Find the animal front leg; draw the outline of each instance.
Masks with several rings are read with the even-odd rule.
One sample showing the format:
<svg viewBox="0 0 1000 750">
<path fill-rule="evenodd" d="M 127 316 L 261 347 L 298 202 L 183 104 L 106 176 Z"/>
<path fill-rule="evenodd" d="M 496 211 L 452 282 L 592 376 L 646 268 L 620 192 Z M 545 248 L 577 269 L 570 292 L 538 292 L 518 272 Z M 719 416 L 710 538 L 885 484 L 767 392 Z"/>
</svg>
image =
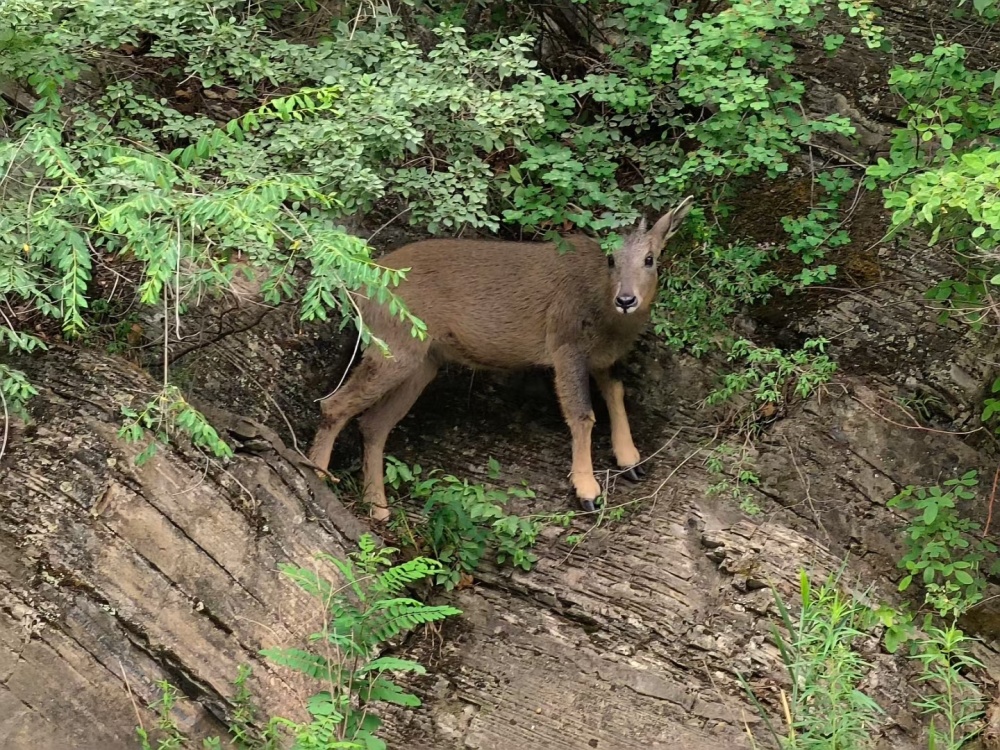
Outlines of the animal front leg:
<svg viewBox="0 0 1000 750">
<path fill-rule="evenodd" d="M 591 452 L 591 434 L 595 419 L 590 398 L 588 370 L 583 356 L 573 350 L 559 350 L 554 358 L 556 388 L 562 410 L 572 435 L 572 462 L 571 477 L 577 497 L 584 511 L 594 511 L 596 502 L 601 494 L 601 486 L 594 475 Z"/>
<path fill-rule="evenodd" d="M 622 382 L 612 374 L 611 369 L 599 369 L 592 372 L 607 406 L 611 423 L 612 446 L 619 468 L 624 470 L 622 475 L 633 481 L 639 481 L 647 471 L 640 464 L 641 456 L 633 441 L 624 402 L 624 387 Z"/>
</svg>

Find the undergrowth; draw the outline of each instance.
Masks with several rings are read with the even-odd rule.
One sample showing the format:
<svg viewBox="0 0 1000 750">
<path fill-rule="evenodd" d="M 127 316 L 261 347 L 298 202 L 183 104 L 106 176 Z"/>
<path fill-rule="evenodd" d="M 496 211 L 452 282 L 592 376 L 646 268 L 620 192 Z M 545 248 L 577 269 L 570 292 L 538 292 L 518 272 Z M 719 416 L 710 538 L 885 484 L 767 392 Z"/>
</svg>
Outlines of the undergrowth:
<svg viewBox="0 0 1000 750">
<path fill-rule="evenodd" d="M 775 588 L 773 592 L 781 626 L 772 625 L 771 637 L 778 650 L 786 678 L 776 697 L 778 721 L 765 705 L 764 691 L 743 674 L 738 677 L 749 699 L 760 714 L 767 735 L 781 750 L 863 750 L 876 747 L 886 715 L 882 707 L 870 695 L 870 673 L 877 667 L 869 644 L 905 631 L 909 657 L 927 691 L 913 702 L 913 707 L 928 717 L 927 750 L 958 750 L 981 731 L 986 700 L 969 673 L 983 667 L 971 654 L 973 641 L 951 622 L 936 624 L 928 617 L 920 628 L 915 627 L 911 613 L 884 605 L 874 607 L 844 590 L 840 574 L 828 578 L 816 588 L 805 571 L 800 571 L 798 597 L 794 614 Z"/>
<path fill-rule="evenodd" d="M 780 735 L 764 713 L 766 726 L 780 747 L 790 750 L 859 750 L 874 746 L 872 734 L 883 710 L 860 687 L 871 666 L 854 648 L 855 641 L 865 635 L 867 608 L 839 591 L 835 580 L 829 580 L 815 590 L 805 572 L 799 572 L 799 614 L 795 619 L 776 590 L 774 594 L 784 632 L 772 625 L 772 635 L 788 678 L 788 693 L 780 692 L 786 728 Z M 744 684 L 754 702 L 758 700 L 744 679 Z"/>
<path fill-rule="evenodd" d="M 283 563 L 281 572 L 313 598 L 324 611 L 324 628 L 308 637 L 312 648 L 264 648 L 260 653 L 274 664 L 307 676 L 322 688 L 307 701 L 308 722 L 297 722 L 277 715 L 260 721 L 247 686 L 250 671 L 243 666 L 236 679 L 228 740 L 241 750 L 275 750 L 291 743 L 292 750 L 385 750 L 387 744 L 377 736 L 382 720 L 376 712 L 378 704 L 393 704 L 406 707 L 420 706 L 421 700 L 392 680 L 391 674 L 425 674 L 425 668 L 416 662 L 384 653 L 403 633 L 462 613 L 451 605 L 428 605 L 405 594 L 407 587 L 440 574 L 444 566 L 436 560 L 420 557 L 393 564 L 394 548 L 377 546 L 370 535 L 362 535 L 357 551 L 342 560 L 321 552 L 316 559 L 339 572 L 339 580 L 331 580 L 314 569 Z M 151 707 L 159 716 L 154 733 L 140 726 L 137 731 L 142 750 L 167 750 L 191 746 L 171 713 L 179 694 L 168 682 L 160 682 L 161 696 Z M 204 748 L 222 747 L 222 737 L 205 739 Z"/>
<path fill-rule="evenodd" d="M 828 579 L 815 590 L 806 572 L 800 571 L 796 618 L 775 589 L 774 596 L 783 629 L 771 628 L 788 680 L 788 689 L 779 690 L 778 711 L 785 724 L 780 728 L 747 677 L 740 675 L 741 683 L 763 719 L 767 731 L 778 746 L 787 750 L 845 750 L 875 747 L 883 709 L 864 691 L 868 674 L 874 667 L 871 643 L 878 640 L 888 653 L 905 655 L 916 667 L 917 679 L 925 688 L 912 706 L 928 718 L 926 741 L 929 750 L 959 750 L 982 731 L 987 700 L 976 674 L 985 667 L 972 653 L 973 640 L 957 626 L 958 619 L 982 601 L 988 575 L 1000 574 L 997 545 L 981 533 L 981 524 L 962 515 L 963 505 L 977 498 L 978 472 L 970 471 L 931 487 L 908 486 L 889 501 L 889 506 L 904 515 L 903 539 L 905 552 L 898 564 L 906 573 L 897 587 L 901 593 L 918 587 L 923 595 L 920 609 L 914 612 L 906 601 L 901 606 L 872 605 L 872 590 L 860 598 L 846 592 L 839 575 Z"/>
<path fill-rule="evenodd" d="M 978 472 L 970 470 L 958 478 L 946 480 L 940 485 L 922 488 L 909 485 L 888 502 L 888 506 L 905 514 L 908 519 L 903 534 L 905 552 L 898 565 L 908 573 L 899 583 L 899 591 L 906 591 L 916 580 L 923 589 L 925 602 L 943 617 L 961 615 L 982 600 L 987 575 L 1000 575 L 1000 561 L 997 544 L 983 534 L 981 524 L 963 515 L 963 505 L 977 498 Z"/>
<path fill-rule="evenodd" d="M 397 510 L 394 527 L 412 548 L 441 562 L 444 568 L 436 574 L 434 581 L 448 589 L 472 580 L 473 573 L 487 554 L 492 553 L 498 563 L 530 570 L 538 558 L 531 550 L 541 530 L 549 523 L 567 527 L 575 516 L 573 511 L 522 516 L 507 513 L 505 506 L 511 498 L 530 499 L 536 495 L 524 484 L 503 489 L 486 487 L 437 470 L 425 471 L 418 465 L 410 466 L 393 457 L 386 457 L 386 483 L 399 493 L 400 501 L 408 499 L 421 504 L 416 520 L 410 520 L 403 509 Z M 500 465 L 492 458 L 487 468 L 490 480 L 500 479 Z"/>
<path fill-rule="evenodd" d="M 87 0 L 65 17 L 33 0 L 11 0 L 0 10 L 0 23 L 10 30 L 0 71 L 30 95 L 30 108 L 8 107 L 1 111 L 10 136 L 0 140 L 0 167 L 7 210 L 0 219 L 0 292 L 16 302 L 0 326 L 0 337 L 13 352 L 85 337 L 109 309 L 126 309 L 99 279 L 129 266 L 125 289 L 141 306 L 180 316 L 204 294 L 219 294 L 237 273 L 259 278 L 267 303 L 296 299 L 304 320 L 322 320 L 334 312 L 369 336 L 352 303 L 355 293 L 382 299 L 421 336 L 424 327 L 391 292 L 404 273 L 374 264 L 369 246 L 344 227 L 380 205 L 405 205 L 404 220 L 438 234 L 467 228 L 553 236 L 558 227 L 614 234 L 643 213 L 694 190 L 722 217 L 735 180 L 757 174 L 779 176 L 816 133 L 851 133 L 850 123 L 836 115 L 813 120 L 800 112 L 804 86 L 790 71 L 795 56 L 789 34 L 816 27 L 819 0 L 740 0 L 734 6 L 698 17 L 651 0 L 599 8 L 627 40 L 602 65 L 579 78 L 548 75 L 531 56 L 531 24 L 509 8 L 501 25 L 511 33 L 469 37 L 454 22 L 457 5 L 409 3 L 406 14 L 379 5 L 345 6 L 317 38 L 287 38 L 281 26 L 310 9 L 214 2 L 125 0 L 111 6 Z M 700 353 L 719 343 L 728 314 L 767 297 L 783 281 L 768 268 L 776 250 L 732 241 L 704 214 L 695 244 L 679 261 L 659 302 L 655 328 L 672 343 Z M 793 240 L 787 249 L 806 265 L 792 286 L 823 280 L 835 271 L 822 256 L 844 238 L 827 227 L 848 179 L 838 172 L 821 184 L 829 197 L 803 217 L 785 217 Z M 31 395 L 7 368 L 0 372 L 12 410 Z M 146 60 L 162 60 L 169 96 L 137 71 Z M 413 37 L 413 22 L 433 35 L 429 55 Z M 623 183 L 620 164 L 626 163 L 638 178 Z M 88 97 L 80 93 L 83 79 L 97 87 Z M 203 111 L 189 112 L 192 97 L 204 103 Z M 678 147 L 681 136 L 695 143 L 693 150 Z"/>
<path fill-rule="evenodd" d="M 755 467 L 755 441 L 779 418 L 785 415 L 793 402 L 819 396 L 836 372 L 836 364 L 826 352 L 827 340 L 822 337 L 805 341 L 800 349 L 787 351 L 774 347 L 761 347 L 746 339 L 739 339 L 733 343 L 727 360 L 739 367 L 722 376 L 720 385 L 703 400 L 704 407 L 724 407 L 726 412 L 718 429 L 728 431 L 721 440 L 705 450 L 704 466 L 713 480 L 705 493 L 711 497 L 729 498 L 748 516 L 757 516 L 763 511 L 759 503 L 761 478 Z"/>
</svg>

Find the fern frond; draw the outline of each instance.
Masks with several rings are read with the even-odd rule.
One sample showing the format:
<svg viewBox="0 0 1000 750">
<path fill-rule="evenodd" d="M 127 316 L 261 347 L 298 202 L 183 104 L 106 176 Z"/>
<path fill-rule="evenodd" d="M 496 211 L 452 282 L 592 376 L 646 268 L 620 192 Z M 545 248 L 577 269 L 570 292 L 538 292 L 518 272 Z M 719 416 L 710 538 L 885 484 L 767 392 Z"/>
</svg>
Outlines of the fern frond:
<svg viewBox="0 0 1000 750">
<path fill-rule="evenodd" d="M 338 708 L 330 692 L 328 691 L 322 691 L 308 698 L 307 705 L 307 709 L 312 716 L 323 717 L 330 717 L 335 723 L 339 723 L 344 720 L 345 716 Z M 345 702 L 341 699 L 341 703 Z"/>
<path fill-rule="evenodd" d="M 308 639 L 312 642 L 326 642 L 336 648 L 344 659 L 355 657 L 367 658 L 375 644 L 366 643 L 359 635 L 361 628 L 360 620 L 351 628 L 347 628 L 339 623 L 332 623 L 329 631 L 311 634 Z"/>
<path fill-rule="evenodd" d="M 348 675 L 341 665 L 331 664 L 325 657 L 298 649 L 269 648 L 260 650 L 260 654 L 270 659 L 276 664 L 286 667 L 321 681 L 334 683 L 340 685 L 345 683 Z"/>
<path fill-rule="evenodd" d="M 360 712 L 356 711 L 349 715 L 346 723 L 347 729 L 346 736 L 355 742 L 359 743 L 360 750 L 386 750 L 387 745 L 374 735 L 382 725 L 382 720 L 375 714 L 369 711 Z"/>
<path fill-rule="evenodd" d="M 405 588 L 409 584 L 433 576 L 443 571 L 444 567 L 439 561 L 422 557 L 418 557 L 391 568 L 381 573 L 373 587 L 382 593 L 393 595 Z"/>
<path fill-rule="evenodd" d="M 422 675 L 427 673 L 425 667 L 417 662 L 410 660 L 388 656 L 384 656 L 373 660 L 355 671 L 355 675 L 363 675 L 371 672 L 388 671 L 404 671 Z"/>
<path fill-rule="evenodd" d="M 382 610 L 393 611 L 402 611 L 408 608 L 418 609 L 427 606 L 419 600 L 406 597 L 397 597 L 389 599 L 379 599 L 378 601 L 372 602 L 369 609 L 369 613 Z"/>
<path fill-rule="evenodd" d="M 404 690 L 398 685 L 390 680 L 383 677 L 378 677 L 370 682 L 366 681 L 357 688 L 359 699 L 362 703 L 375 702 L 385 702 L 408 707 L 419 707 L 422 702 L 417 696 Z"/>
<path fill-rule="evenodd" d="M 362 555 L 370 555 L 375 552 L 377 546 L 374 538 L 369 532 L 361 535 L 358 541 L 359 550 Z"/>
<path fill-rule="evenodd" d="M 338 632 L 352 630 L 355 626 L 363 620 L 363 614 L 352 602 L 346 601 L 346 597 L 335 597 L 328 606 L 328 610 L 330 613 L 335 627 Z"/>
<path fill-rule="evenodd" d="M 383 617 L 374 618 L 368 625 L 367 629 L 370 639 L 380 643 L 390 640 L 399 634 L 421 625 L 442 620 L 461 613 L 458 609 L 448 606 L 425 606 L 417 609 L 398 611 L 386 610 Z"/>
<path fill-rule="evenodd" d="M 363 602 L 366 600 L 366 595 L 358 580 L 353 564 L 349 561 L 333 559 L 331 561 L 344 577 L 359 600 Z"/>
<path fill-rule="evenodd" d="M 305 592 L 325 602 L 333 600 L 334 596 L 333 588 L 329 582 L 311 570 L 282 562 L 278 567 L 281 573 L 290 579 Z"/>
</svg>

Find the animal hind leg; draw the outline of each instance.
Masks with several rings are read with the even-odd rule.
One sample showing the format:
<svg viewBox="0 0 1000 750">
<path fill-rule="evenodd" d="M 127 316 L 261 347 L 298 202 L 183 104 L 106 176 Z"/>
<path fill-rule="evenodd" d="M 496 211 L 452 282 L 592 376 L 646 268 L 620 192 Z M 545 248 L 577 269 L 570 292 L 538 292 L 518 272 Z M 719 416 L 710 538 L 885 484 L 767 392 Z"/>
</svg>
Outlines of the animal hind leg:
<svg viewBox="0 0 1000 750">
<path fill-rule="evenodd" d="M 633 441 L 624 402 L 624 385 L 614 374 L 610 368 L 600 368 L 592 372 L 608 408 L 611 425 L 612 446 L 619 468 L 625 470 L 622 475 L 633 481 L 639 481 L 646 472 L 640 463 L 641 457 Z"/>
<path fill-rule="evenodd" d="M 322 471 L 327 469 L 336 439 L 346 424 L 355 416 L 369 408 L 411 374 L 413 368 L 404 366 L 397 360 L 388 360 L 380 353 L 373 356 L 366 355 L 362 362 L 341 389 L 321 401 L 322 418 L 308 455 L 309 460 Z"/>
<path fill-rule="evenodd" d="M 571 476 L 576 494 L 584 510 L 592 512 L 601 493 L 601 486 L 594 475 L 591 452 L 591 435 L 595 420 L 590 396 L 588 371 L 584 355 L 574 350 L 564 347 L 556 351 L 554 358 L 556 388 L 563 414 L 572 434 L 572 467 Z"/>
<path fill-rule="evenodd" d="M 364 441 L 364 497 L 372 510 L 372 519 L 384 523 L 389 517 L 384 485 L 384 447 L 390 431 L 409 411 L 425 388 L 436 376 L 439 366 L 428 359 L 392 391 L 385 395 L 360 418 L 359 422 Z"/>
</svg>

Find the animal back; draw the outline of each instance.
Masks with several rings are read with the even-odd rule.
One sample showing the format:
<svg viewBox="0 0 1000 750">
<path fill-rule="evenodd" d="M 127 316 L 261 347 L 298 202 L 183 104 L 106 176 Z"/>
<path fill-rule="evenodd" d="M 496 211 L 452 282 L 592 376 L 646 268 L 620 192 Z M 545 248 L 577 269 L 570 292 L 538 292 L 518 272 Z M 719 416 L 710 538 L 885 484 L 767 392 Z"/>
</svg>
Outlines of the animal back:
<svg viewBox="0 0 1000 750">
<path fill-rule="evenodd" d="M 566 254 L 559 254 L 551 244 L 448 240 L 432 240 L 408 245 L 387 256 L 382 263 L 393 268 L 411 269 L 397 291 L 412 312 L 427 324 L 432 350 L 443 359 L 477 367 L 510 368 L 552 364 L 547 348 L 547 337 L 552 320 L 572 318 L 572 309 L 590 304 L 579 280 L 592 275 L 593 249 L 585 246 Z"/>
</svg>

